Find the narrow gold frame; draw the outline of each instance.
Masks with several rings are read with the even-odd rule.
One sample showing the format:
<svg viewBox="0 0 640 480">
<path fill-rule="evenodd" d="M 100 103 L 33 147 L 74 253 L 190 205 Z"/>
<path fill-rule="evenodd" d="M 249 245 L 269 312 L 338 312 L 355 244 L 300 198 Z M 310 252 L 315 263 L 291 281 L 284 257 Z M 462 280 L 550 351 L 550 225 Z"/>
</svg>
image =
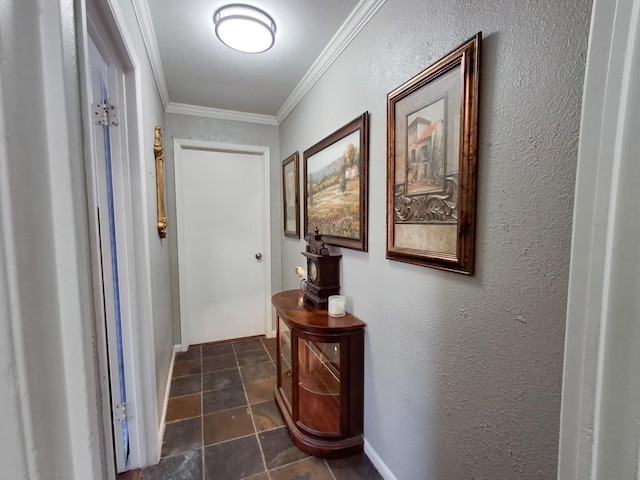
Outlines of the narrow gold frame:
<svg viewBox="0 0 640 480">
<path fill-rule="evenodd" d="M 160 238 L 166 238 L 167 232 L 167 220 L 165 211 L 164 188 L 164 157 L 162 131 L 160 126 L 156 126 L 154 132 L 154 149 L 156 172 L 157 204 L 157 227 Z"/>
</svg>

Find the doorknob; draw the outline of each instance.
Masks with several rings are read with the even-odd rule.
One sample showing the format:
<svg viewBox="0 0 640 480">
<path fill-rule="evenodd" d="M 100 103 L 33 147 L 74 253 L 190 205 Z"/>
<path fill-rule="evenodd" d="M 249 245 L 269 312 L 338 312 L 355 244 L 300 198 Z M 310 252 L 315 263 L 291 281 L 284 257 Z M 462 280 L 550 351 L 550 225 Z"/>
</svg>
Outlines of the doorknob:
<svg viewBox="0 0 640 480">
<path fill-rule="evenodd" d="M 257 253 L 256 252 L 255 257 L 257 260 L 261 260 L 262 259 L 262 255 L 261 253 Z"/>
</svg>

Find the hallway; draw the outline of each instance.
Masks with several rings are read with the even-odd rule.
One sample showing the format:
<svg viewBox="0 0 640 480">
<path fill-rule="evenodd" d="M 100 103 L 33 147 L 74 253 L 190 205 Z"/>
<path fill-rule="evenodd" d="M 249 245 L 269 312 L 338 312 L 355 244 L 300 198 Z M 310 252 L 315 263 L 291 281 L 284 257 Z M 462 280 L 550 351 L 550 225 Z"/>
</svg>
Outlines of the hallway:
<svg viewBox="0 0 640 480">
<path fill-rule="evenodd" d="M 373 480 L 382 478 L 365 454 L 337 460 L 327 460 L 310 457 L 296 448 L 291 442 L 273 397 L 276 379 L 276 338 L 251 337 L 237 340 L 193 346 L 176 356 L 166 418 L 166 427 L 162 450 L 162 457 L 159 464 L 118 476 L 118 480 L 238 480 L 242 479 L 263 480 L 347 480 L 364 479 Z"/>
</svg>

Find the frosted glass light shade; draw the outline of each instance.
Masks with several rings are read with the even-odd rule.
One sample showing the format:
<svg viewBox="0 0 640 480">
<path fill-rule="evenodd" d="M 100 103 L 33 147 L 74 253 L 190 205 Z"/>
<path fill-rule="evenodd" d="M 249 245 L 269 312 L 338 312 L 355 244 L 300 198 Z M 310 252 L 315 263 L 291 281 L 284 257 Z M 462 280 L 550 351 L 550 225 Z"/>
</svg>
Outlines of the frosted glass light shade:
<svg viewBox="0 0 640 480">
<path fill-rule="evenodd" d="M 216 36 L 226 45 L 236 50 L 247 53 L 258 53 L 263 52 L 271 48 L 275 41 L 276 25 L 272 18 L 263 11 L 248 5 L 233 4 L 222 7 L 216 11 L 213 18 Z"/>
</svg>

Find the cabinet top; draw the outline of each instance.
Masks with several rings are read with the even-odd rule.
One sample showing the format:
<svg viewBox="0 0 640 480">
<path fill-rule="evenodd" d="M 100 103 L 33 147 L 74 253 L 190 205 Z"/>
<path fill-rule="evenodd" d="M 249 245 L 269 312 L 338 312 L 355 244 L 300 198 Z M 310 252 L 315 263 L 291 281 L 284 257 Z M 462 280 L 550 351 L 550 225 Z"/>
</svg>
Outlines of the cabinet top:
<svg viewBox="0 0 640 480">
<path fill-rule="evenodd" d="M 275 294 L 272 298 L 272 303 L 279 315 L 284 317 L 289 322 L 294 324 L 302 330 L 311 333 L 338 333 L 353 330 L 360 330 L 364 328 L 366 324 L 354 316 L 348 313 L 341 317 L 330 317 L 327 310 L 317 310 L 305 303 L 302 294 L 301 290 L 290 290 Z"/>
</svg>

